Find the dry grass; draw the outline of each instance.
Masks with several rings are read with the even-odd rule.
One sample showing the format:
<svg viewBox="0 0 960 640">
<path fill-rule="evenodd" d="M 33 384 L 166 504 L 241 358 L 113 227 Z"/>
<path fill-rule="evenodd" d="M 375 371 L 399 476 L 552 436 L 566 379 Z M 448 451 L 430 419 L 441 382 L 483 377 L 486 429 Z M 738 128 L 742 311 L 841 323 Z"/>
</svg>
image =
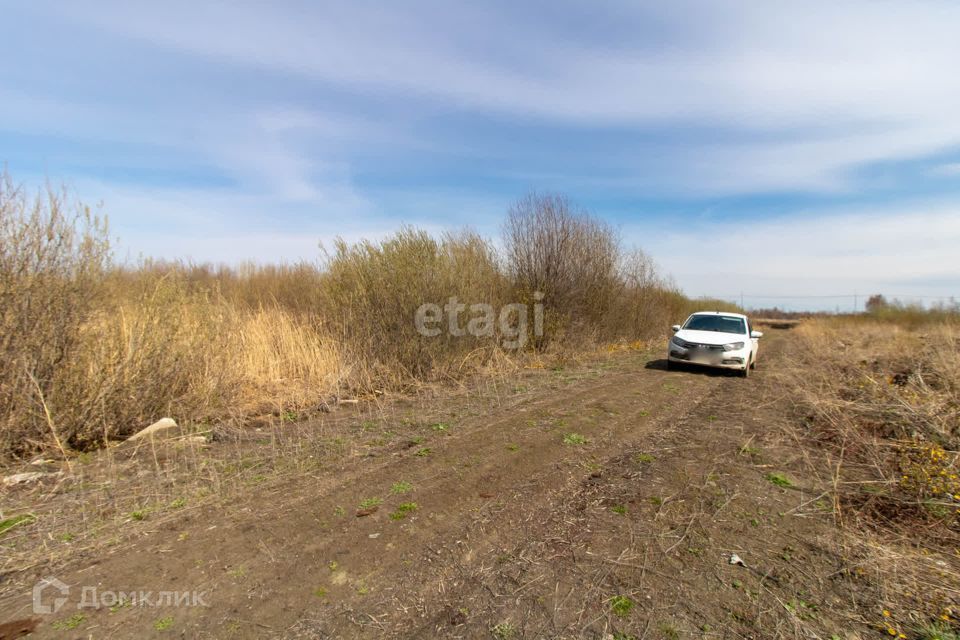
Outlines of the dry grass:
<svg viewBox="0 0 960 640">
<path fill-rule="evenodd" d="M 933 619 L 950 623 L 960 601 L 960 392 L 960 325 L 952 318 L 936 312 L 924 318 L 911 311 L 897 322 L 892 314 L 881 318 L 867 316 L 809 320 L 794 329 L 793 368 L 784 374 L 787 392 L 793 394 L 799 416 L 808 428 L 803 435 L 813 440 L 829 462 L 833 474 L 834 514 L 843 535 L 839 554 L 844 560 L 844 572 L 870 586 L 886 609 L 893 611 L 888 629 L 917 628 Z"/>
</svg>

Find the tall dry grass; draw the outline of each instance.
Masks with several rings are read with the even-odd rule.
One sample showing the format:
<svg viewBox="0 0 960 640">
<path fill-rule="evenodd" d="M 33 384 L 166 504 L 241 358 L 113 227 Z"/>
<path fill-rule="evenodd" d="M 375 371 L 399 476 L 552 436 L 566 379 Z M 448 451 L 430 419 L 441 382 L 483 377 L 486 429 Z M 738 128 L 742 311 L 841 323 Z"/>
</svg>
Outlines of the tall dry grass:
<svg viewBox="0 0 960 640">
<path fill-rule="evenodd" d="M 867 315 L 805 321 L 794 331 L 798 339 L 792 343 L 792 367 L 786 374 L 789 386 L 809 427 L 809 434 L 830 449 L 836 458 L 839 515 L 848 514 L 875 524 L 880 523 L 902 533 L 912 530 L 945 541 L 958 539 L 960 528 L 960 324 L 957 320 L 946 322 L 935 312 L 924 321 L 913 311 L 898 324 L 889 316 L 879 319 Z"/>
<path fill-rule="evenodd" d="M 42 450 L 87 450 L 127 436 L 164 415 L 195 423 L 242 419 L 253 414 L 310 410 L 336 394 L 363 392 L 460 377 L 510 359 L 517 351 L 506 348 L 500 324 L 488 335 L 420 335 L 413 316 L 424 302 L 443 306 L 452 298 L 468 306 L 460 321 L 462 328 L 471 320 L 469 305 L 484 302 L 497 311 L 509 303 L 543 304 L 545 321 L 540 335 L 529 322 L 525 350 L 590 350 L 600 343 L 656 336 L 696 306 L 660 275 L 646 254 L 626 251 L 612 228 L 558 196 L 528 196 L 508 212 L 502 254 L 490 240 L 468 231 L 436 237 L 409 227 L 380 242 L 337 243 L 318 263 L 232 267 L 151 260 L 117 266 L 111 261 L 106 224 L 84 207 L 51 188 L 31 195 L 4 176 L 0 195 L 0 458 L 26 456 Z"/>
</svg>

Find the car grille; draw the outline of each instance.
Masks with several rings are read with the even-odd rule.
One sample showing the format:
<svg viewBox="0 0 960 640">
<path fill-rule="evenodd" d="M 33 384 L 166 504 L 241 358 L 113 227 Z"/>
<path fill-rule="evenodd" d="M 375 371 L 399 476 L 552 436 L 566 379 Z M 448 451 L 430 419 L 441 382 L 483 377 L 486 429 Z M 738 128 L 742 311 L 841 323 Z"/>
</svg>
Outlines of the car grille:
<svg viewBox="0 0 960 640">
<path fill-rule="evenodd" d="M 688 348 L 693 348 L 697 349 L 719 351 L 723 351 L 723 345 L 711 345 L 696 343 L 688 343 Z"/>
</svg>

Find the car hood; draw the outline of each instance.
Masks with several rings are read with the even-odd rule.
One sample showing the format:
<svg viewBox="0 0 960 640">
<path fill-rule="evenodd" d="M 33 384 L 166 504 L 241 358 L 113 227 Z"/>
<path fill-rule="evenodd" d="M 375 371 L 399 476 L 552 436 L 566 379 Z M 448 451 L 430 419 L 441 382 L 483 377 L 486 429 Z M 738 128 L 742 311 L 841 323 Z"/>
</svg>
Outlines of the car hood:
<svg viewBox="0 0 960 640">
<path fill-rule="evenodd" d="M 681 339 L 689 342 L 712 345 L 721 345 L 736 342 L 743 342 L 747 339 L 745 335 L 731 333 L 710 331 L 688 330 L 682 329 L 674 334 Z"/>
</svg>

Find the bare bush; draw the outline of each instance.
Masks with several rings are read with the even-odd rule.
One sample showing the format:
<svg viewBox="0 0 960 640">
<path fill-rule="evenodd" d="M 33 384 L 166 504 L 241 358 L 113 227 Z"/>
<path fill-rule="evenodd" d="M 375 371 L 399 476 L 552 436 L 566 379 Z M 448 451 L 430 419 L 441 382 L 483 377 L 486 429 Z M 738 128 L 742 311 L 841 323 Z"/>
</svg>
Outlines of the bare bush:
<svg viewBox="0 0 960 640">
<path fill-rule="evenodd" d="M 64 194 L 49 187 L 34 196 L 13 183 L 9 175 L 0 177 L 0 421 L 0 452 L 21 451 L 55 435 L 55 425 L 51 418 L 51 399 L 59 392 L 56 376 L 81 338 L 81 329 L 96 307 L 102 294 L 102 276 L 110 261 L 106 224 L 85 207 L 70 204 Z"/>
<path fill-rule="evenodd" d="M 449 235 L 438 241 L 422 231 L 407 228 L 378 244 L 366 241 L 351 245 L 339 240 L 327 266 L 326 307 L 336 334 L 350 352 L 354 361 L 366 367 L 368 377 L 380 381 L 410 381 L 442 375 L 461 357 L 479 346 L 494 346 L 492 341 L 480 341 L 469 335 L 456 336 L 447 330 L 434 337 L 421 336 L 413 321 L 417 309 L 426 302 L 441 305 L 452 297 L 466 303 L 484 302 L 495 305 L 503 296 L 503 280 L 498 271 L 493 250 L 485 240 L 472 233 Z"/>
<path fill-rule="evenodd" d="M 518 201 L 508 212 L 503 232 L 508 273 L 518 299 L 526 303 L 536 293 L 542 294 L 546 314 L 544 336 L 534 336 L 533 344 L 539 349 L 545 349 L 552 339 L 571 331 L 578 332 L 594 330 L 613 303 L 622 286 L 617 274 L 622 252 L 618 235 L 608 224 L 591 216 L 562 196 L 531 194 Z"/>
</svg>

